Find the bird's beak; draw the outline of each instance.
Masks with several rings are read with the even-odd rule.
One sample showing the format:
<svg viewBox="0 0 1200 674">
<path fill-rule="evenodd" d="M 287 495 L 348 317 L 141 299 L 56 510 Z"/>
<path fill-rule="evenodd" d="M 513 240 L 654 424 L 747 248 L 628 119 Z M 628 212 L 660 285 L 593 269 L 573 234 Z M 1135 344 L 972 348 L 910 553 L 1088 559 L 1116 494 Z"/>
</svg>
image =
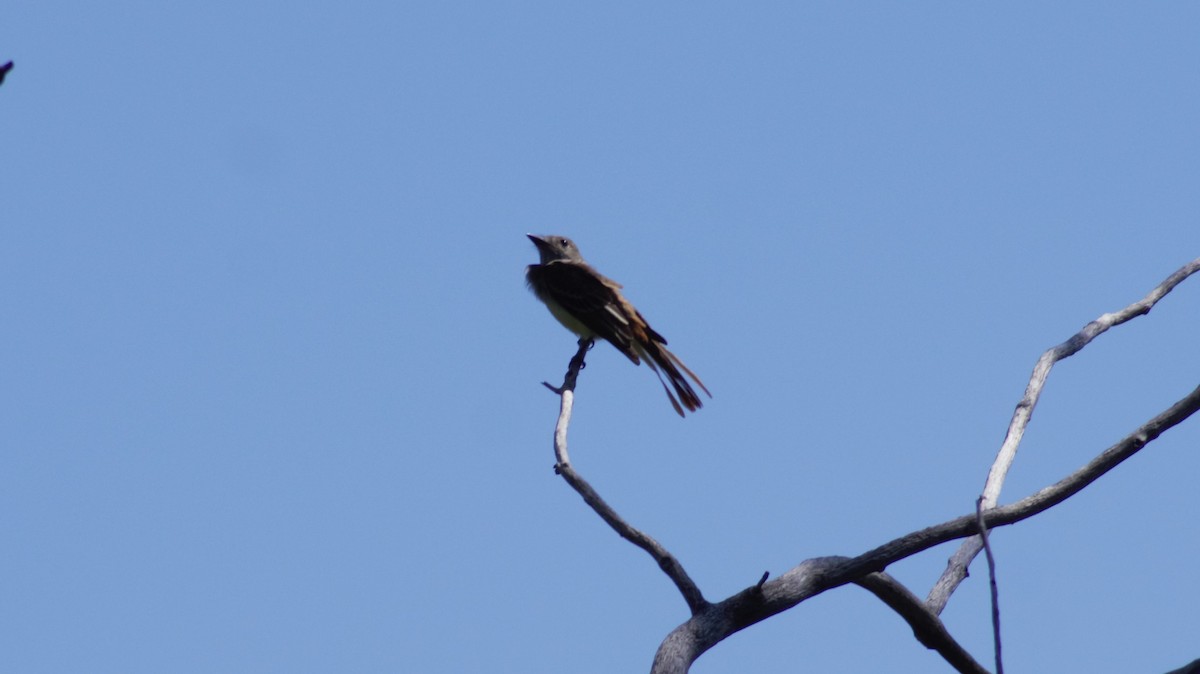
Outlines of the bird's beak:
<svg viewBox="0 0 1200 674">
<path fill-rule="evenodd" d="M 540 252 L 542 251 L 549 250 L 551 247 L 545 236 L 531 234 L 527 234 L 527 236 L 534 244 Z"/>
</svg>

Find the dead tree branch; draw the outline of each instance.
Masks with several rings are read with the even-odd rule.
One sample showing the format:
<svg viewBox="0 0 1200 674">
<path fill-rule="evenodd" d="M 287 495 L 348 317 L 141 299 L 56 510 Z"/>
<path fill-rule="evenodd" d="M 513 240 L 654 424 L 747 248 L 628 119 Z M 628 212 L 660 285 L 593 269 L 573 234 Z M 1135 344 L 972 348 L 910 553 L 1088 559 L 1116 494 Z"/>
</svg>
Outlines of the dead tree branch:
<svg viewBox="0 0 1200 674">
<path fill-rule="evenodd" d="M 709 607 L 672 631 L 661 644 L 651 674 L 684 674 L 697 657 L 723 639 L 742 629 L 790 608 L 826 590 L 853 582 L 868 574 L 884 571 L 890 564 L 949 541 L 977 534 L 979 527 L 976 514 L 970 513 L 949 521 L 908 534 L 853 558 L 829 557 L 809 559 L 761 587 L 752 587 Z M 982 518 L 989 529 L 1016 523 L 1046 510 L 1074 495 L 1168 430 L 1200 409 L 1200 386 L 1174 405 L 1107 449 L 1082 468 L 1055 484 L 1014 503 L 985 511 Z"/>
<path fill-rule="evenodd" d="M 1200 269 L 1200 259 L 1196 259 L 1173 274 L 1141 300 L 1120 311 L 1098 317 L 1070 339 L 1047 351 L 1037 362 L 1023 398 L 1017 406 L 975 512 L 902 536 L 855 557 L 824 557 L 808 559 L 770 582 L 766 575 L 747 588 L 719 602 L 709 603 L 678 561 L 654 539 L 625 522 L 570 465 L 566 443 L 576 380 L 591 342 L 583 339 L 561 387 L 546 386 L 562 397 L 554 438 L 555 470 L 609 526 L 622 536 L 650 554 L 682 593 L 692 616 L 666 636 L 655 656 L 651 674 L 684 674 L 698 657 L 725 638 L 829 589 L 855 582 L 877 596 L 908 622 L 919 642 L 936 651 L 958 671 L 976 674 L 987 671 L 951 637 L 938 617 L 950 596 L 966 574 L 966 568 L 982 547 L 980 532 L 1022 521 L 1065 501 L 1200 409 L 1200 386 L 1060 481 L 1009 505 L 996 507 L 999 492 L 1053 364 L 1074 354 L 1108 329 L 1146 313 L 1179 283 Z M 924 603 L 884 572 L 888 565 L 943 543 L 968 537 Z M 1000 668 L 999 634 L 996 623 L 996 660 Z"/>
<path fill-rule="evenodd" d="M 1155 304 L 1191 275 L 1200 270 L 1200 257 L 1178 269 L 1140 300 L 1116 312 L 1104 314 L 1088 324 L 1069 339 L 1047 350 L 1036 363 L 1023 397 L 1016 406 L 1004 439 L 987 477 L 982 495 L 984 510 L 996 506 L 1005 479 L 1051 370 L 1056 363 L 1075 354 L 1108 329 L 1149 313 Z M 930 591 L 926 602 L 934 612 L 940 614 L 956 589 L 967 576 L 967 568 L 983 547 L 979 537 L 973 537 L 963 543 L 950 559 L 946 569 Z"/>
<path fill-rule="evenodd" d="M 982 542 L 986 556 L 989 576 L 990 596 L 992 611 L 993 640 L 996 669 L 996 674 L 1003 674 L 1002 646 L 1000 625 L 999 598 L 995 570 L 995 561 L 989 539 L 988 529 L 983 518 L 982 497 L 976 501 L 976 520 L 979 531 L 978 535 Z"/>
<path fill-rule="evenodd" d="M 917 640 L 926 647 L 939 653 L 955 670 L 964 674 L 987 674 L 987 670 L 970 655 L 950 634 L 938 616 L 930 611 L 920 599 L 887 573 L 870 573 L 854 582 L 869 591 L 891 608 L 909 624 Z"/>
<path fill-rule="evenodd" d="M 648 553 L 678 588 L 693 615 L 705 609 L 709 604 L 698 587 L 675 557 L 653 538 L 629 524 L 622 518 L 604 501 L 590 484 L 572 467 L 567 450 L 567 432 L 573 408 L 573 394 L 579 371 L 585 366 L 584 357 L 592 344 L 592 340 L 581 340 L 579 350 L 571 361 L 563 385 L 557 388 L 543 382 L 546 387 L 559 393 L 561 399 L 559 415 L 554 434 L 555 470 L 611 528 L 624 538 Z"/>
</svg>

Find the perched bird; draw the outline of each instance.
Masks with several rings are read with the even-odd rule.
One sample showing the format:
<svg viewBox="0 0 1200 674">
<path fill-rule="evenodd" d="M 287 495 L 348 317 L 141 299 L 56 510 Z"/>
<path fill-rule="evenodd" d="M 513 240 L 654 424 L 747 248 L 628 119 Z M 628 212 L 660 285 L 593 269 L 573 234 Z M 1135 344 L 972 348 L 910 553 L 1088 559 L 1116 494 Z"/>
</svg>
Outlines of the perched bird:
<svg viewBox="0 0 1200 674">
<path fill-rule="evenodd" d="M 703 403 L 683 373 L 687 374 L 707 395 L 712 396 L 699 378 L 676 356 L 666 348 L 667 340 L 650 327 L 638 310 L 622 295 L 620 284 L 603 276 L 585 262 L 575 244 L 567 237 L 555 235 L 530 235 L 539 253 L 540 263 L 527 266 L 526 278 L 529 287 L 560 323 L 583 339 L 604 338 L 637 365 L 644 359 L 660 380 L 673 407 L 680 416 L 684 416 L 684 409 L 695 412 Z M 663 378 L 664 372 L 671 387 Z"/>
</svg>

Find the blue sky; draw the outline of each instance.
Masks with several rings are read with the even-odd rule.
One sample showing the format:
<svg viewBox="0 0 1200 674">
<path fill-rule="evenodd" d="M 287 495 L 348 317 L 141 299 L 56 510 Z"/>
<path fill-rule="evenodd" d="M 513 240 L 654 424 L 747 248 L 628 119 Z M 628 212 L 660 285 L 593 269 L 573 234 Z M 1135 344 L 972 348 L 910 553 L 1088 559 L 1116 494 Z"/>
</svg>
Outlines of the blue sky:
<svg viewBox="0 0 1200 674">
<path fill-rule="evenodd" d="M 524 287 L 523 267 L 536 258 L 525 232 L 568 233 L 601 271 L 614 278 L 715 395 L 700 413 L 678 420 L 651 374 L 599 344 L 581 378 L 570 444 L 575 465 L 614 507 L 673 551 L 712 600 L 815 556 L 859 553 L 893 537 L 970 511 L 1036 357 L 1099 315 L 1136 300 L 1200 251 L 1200 8 L 1191 5 L 848 3 L 489 3 L 15 2 L 0 22 L 0 60 L 17 64 L 0 90 L 0 304 L 5 326 L 0 357 L 0 663 L 12 672 L 646 672 L 660 639 L 687 616 L 684 602 L 647 556 L 615 536 L 550 469 L 556 400 L 538 382 L 560 378 L 575 344 Z M 1007 663 L 1013 671 L 1163 672 L 1197 658 L 1200 534 L 1194 497 L 1200 425 L 1193 419 L 1055 511 L 995 533 Z M 1146 316 L 1109 333 L 1055 370 L 1003 494 L 1008 502 L 1057 480 L 1192 389 L 1199 375 L 1200 280 L 1192 279 Z M 694 672 L 950 671 L 864 590 L 843 587 L 735 636 L 701 658 Z M 986 585 L 979 565 L 943 614 L 951 631 L 983 661 L 991 662 Z M 954 547 L 946 545 L 891 569 L 923 597 Z"/>
</svg>

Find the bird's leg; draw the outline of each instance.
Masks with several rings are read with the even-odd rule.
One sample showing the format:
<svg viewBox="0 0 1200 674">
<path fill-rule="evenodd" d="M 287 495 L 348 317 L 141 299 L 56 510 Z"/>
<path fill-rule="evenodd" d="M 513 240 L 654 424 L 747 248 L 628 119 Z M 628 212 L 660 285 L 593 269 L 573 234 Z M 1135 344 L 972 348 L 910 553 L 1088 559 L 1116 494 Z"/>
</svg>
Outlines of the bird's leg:
<svg viewBox="0 0 1200 674">
<path fill-rule="evenodd" d="M 570 361 L 569 366 L 568 377 L 574 372 L 576 376 L 578 372 L 587 366 L 584 360 L 587 352 L 594 346 L 594 338 L 580 338 L 579 343 L 579 349 L 575 355 Z M 574 380 L 572 376 L 572 389 Z"/>
<path fill-rule="evenodd" d="M 594 344 L 594 339 L 584 337 L 579 340 L 579 349 L 569 362 L 569 366 L 562 386 L 559 390 L 560 395 L 563 390 L 574 391 L 579 371 L 586 367 L 585 358 L 587 352 L 591 349 Z"/>
<path fill-rule="evenodd" d="M 543 385 L 557 394 L 561 395 L 563 391 L 574 390 L 579 371 L 586 367 L 585 358 L 587 351 L 591 349 L 594 344 L 594 339 L 590 338 L 581 338 L 579 341 L 579 348 L 577 352 L 570 361 L 568 369 L 561 387 L 555 387 L 544 381 Z"/>
</svg>

